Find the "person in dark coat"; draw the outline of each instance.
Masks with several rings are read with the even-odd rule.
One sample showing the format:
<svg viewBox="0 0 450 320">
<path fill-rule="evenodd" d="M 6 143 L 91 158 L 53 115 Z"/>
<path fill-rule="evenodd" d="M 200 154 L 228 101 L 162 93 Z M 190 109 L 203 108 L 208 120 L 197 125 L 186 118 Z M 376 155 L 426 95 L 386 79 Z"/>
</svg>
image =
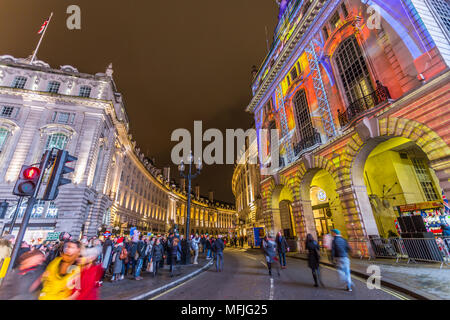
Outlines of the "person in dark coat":
<svg viewBox="0 0 450 320">
<path fill-rule="evenodd" d="M 277 252 L 280 260 L 279 261 L 282 269 L 285 269 L 286 267 L 286 252 L 290 251 L 289 250 L 289 247 L 287 242 L 285 238 L 282 234 L 281 232 L 282 231 L 278 232 L 276 239 L 277 248 Z"/>
<path fill-rule="evenodd" d="M 174 238 L 171 244 L 171 246 L 169 246 L 170 256 L 170 277 L 173 277 L 174 274 L 173 273 L 174 267 L 176 267 L 177 260 L 179 260 L 178 257 L 182 255 L 181 245 L 178 238 Z"/>
<path fill-rule="evenodd" d="M 211 248 L 212 250 L 211 242 L 209 238 L 209 237 L 208 235 L 205 241 L 205 242 L 207 253 L 206 259 L 209 260 L 210 260 L 212 255 Z"/>
<path fill-rule="evenodd" d="M 120 259 L 121 251 L 122 253 L 123 243 L 123 238 L 119 238 L 113 250 L 113 256 L 112 260 L 113 266 L 113 276 L 111 280 L 112 282 L 122 280 L 122 275 L 123 263 L 126 261 Z"/>
<path fill-rule="evenodd" d="M 308 234 L 306 238 L 306 242 L 305 247 L 308 251 L 308 264 L 309 268 L 311 268 L 314 280 L 314 286 L 317 287 L 319 286 L 319 283 L 324 287 L 323 283 L 322 283 L 319 270 L 320 262 L 320 248 L 318 244 L 314 239 L 312 235 Z"/>
<path fill-rule="evenodd" d="M 202 234 L 200 242 L 202 247 L 202 254 L 206 253 L 205 252 L 206 246 L 206 237 L 207 236 L 203 235 Z"/>
<path fill-rule="evenodd" d="M 181 238 L 180 243 L 182 253 L 181 254 L 181 264 L 187 264 L 187 263 L 186 259 L 188 250 L 189 250 L 188 246 L 188 242 L 185 238 L 184 240 L 184 236 L 182 236 L 181 235 L 180 240 Z"/>
<path fill-rule="evenodd" d="M 154 278 L 157 274 L 158 268 L 159 270 L 160 262 L 165 258 L 164 251 L 165 253 L 164 248 L 162 244 L 161 243 L 161 239 L 157 238 L 155 243 L 152 248 L 151 257 L 151 262 L 153 265 L 153 276 Z"/>
<path fill-rule="evenodd" d="M 223 271 L 223 267 L 224 261 L 223 256 L 223 252 L 225 248 L 225 246 L 221 235 L 219 235 L 217 240 L 216 240 L 212 246 L 214 253 L 215 251 L 216 261 L 216 271 L 219 272 Z"/>
</svg>

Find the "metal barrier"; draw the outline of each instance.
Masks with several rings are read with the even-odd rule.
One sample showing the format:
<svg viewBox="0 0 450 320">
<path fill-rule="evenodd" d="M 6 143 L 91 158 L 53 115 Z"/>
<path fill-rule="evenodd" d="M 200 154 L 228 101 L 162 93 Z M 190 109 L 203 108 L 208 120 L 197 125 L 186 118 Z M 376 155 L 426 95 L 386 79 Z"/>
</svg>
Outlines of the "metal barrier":
<svg viewBox="0 0 450 320">
<path fill-rule="evenodd" d="M 370 258 L 370 254 L 369 247 L 367 239 L 362 238 L 360 239 L 353 239 L 348 241 L 349 245 L 351 249 L 352 256 L 357 257 L 360 259 L 366 258 Z"/>
<path fill-rule="evenodd" d="M 450 259 L 450 237 L 437 237 L 435 238 L 392 238 L 388 239 L 378 238 L 374 238 L 370 239 L 371 248 L 373 252 L 373 257 L 391 258 L 395 258 L 397 263 L 401 259 L 407 259 L 407 263 L 412 262 L 420 261 L 441 263 L 441 269 L 444 264 L 448 266 Z"/>
</svg>

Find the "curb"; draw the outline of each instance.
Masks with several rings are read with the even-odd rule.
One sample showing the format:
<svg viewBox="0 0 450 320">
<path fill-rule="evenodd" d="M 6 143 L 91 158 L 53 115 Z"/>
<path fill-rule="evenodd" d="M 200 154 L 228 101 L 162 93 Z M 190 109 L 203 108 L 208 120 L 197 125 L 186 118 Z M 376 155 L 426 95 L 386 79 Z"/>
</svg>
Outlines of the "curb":
<svg viewBox="0 0 450 320">
<path fill-rule="evenodd" d="M 386 287 L 387 287 L 408 295 L 419 300 L 445 300 L 441 298 L 427 293 L 415 288 L 410 287 L 390 279 L 388 280 L 383 280 L 383 276 L 380 283 Z M 351 274 L 352 274 L 365 279 L 367 279 L 370 277 L 368 275 L 362 272 L 351 269 Z M 334 265 L 330 263 L 326 262 L 320 262 L 320 264 L 336 269 Z M 307 258 L 300 257 L 296 256 L 286 256 L 295 259 L 303 260 L 307 261 Z"/>
<path fill-rule="evenodd" d="M 215 260 L 211 260 L 204 266 L 200 269 L 188 274 L 181 278 L 177 280 L 167 284 L 161 287 L 142 294 L 132 298 L 129 300 L 143 300 L 162 293 L 169 290 L 174 287 L 193 278 L 199 274 L 205 271 L 210 268 L 213 264 Z"/>
</svg>

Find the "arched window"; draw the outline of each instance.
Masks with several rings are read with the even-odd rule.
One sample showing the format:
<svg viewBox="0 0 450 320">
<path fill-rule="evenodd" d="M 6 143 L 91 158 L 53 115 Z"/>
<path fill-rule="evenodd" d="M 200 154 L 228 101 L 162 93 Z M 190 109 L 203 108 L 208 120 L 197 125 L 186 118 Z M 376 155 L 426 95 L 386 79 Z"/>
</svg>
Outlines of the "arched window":
<svg viewBox="0 0 450 320">
<path fill-rule="evenodd" d="M 68 141 L 68 136 L 62 133 L 54 133 L 49 135 L 47 141 L 46 145 L 45 150 L 51 150 L 52 148 L 65 149 L 66 146 Z"/>
<path fill-rule="evenodd" d="M 9 135 L 9 131 L 8 130 L 4 128 L 0 128 L 0 152 L 4 151 L 3 150 L 3 148 L 6 144 L 7 139 Z"/>
<path fill-rule="evenodd" d="M 354 36 L 351 36 L 343 41 L 336 52 L 336 63 L 348 102 L 351 103 L 367 95 L 373 91 L 368 68 L 362 52 Z"/>
<path fill-rule="evenodd" d="M 295 111 L 297 120 L 298 130 L 301 140 L 306 140 L 314 135 L 314 128 L 312 123 L 310 114 L 307 100 L 305 90 L 300 90 L 302 91 L 297 92 L 294 98 Z"/>
</svg>

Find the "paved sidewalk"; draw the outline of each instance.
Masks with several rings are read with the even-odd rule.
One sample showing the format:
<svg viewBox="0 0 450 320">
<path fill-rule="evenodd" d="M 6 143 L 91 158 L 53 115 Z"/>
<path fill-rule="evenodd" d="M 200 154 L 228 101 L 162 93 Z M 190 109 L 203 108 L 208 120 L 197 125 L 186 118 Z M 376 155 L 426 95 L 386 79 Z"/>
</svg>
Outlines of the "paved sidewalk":
<svg viewBox="0 0 450 320">
<path fill-rule="evenodd" d="M 390 283 L 395 286 L 403 288 L 408 291 L 414 292 L 428 299 L 450 299 L 450 271 L 448 266 L 444 266 L 440 269 L 440 264 L 420 263 L 409 263 L 401 262 L 397 263 L 391 259 L 377 259 L 373 260 L 361 259 L 357 259 L 351 258 L 351 268 L 354 273 L 369 276 L 366 269 L 371 265 L 376 265 L 380 267 L 382 280 Z M 295 258 L 306 259 L 308 255 L 297 253 L 289 253 L 287 255 Z M 327 265 L 332 265 L 326 255 L 322 253 L 320 261 Z"/>
<path fill-rule="evenodd" d="M 206 266 L 210 260 L 207 260 L 202 257 L 198 257 L 199 264 L 195 265 L 178 265 L 173 277 L 170 277 L 169 266 L 165 264 L 163 269 L 158 270 L 158 274 L 154 279 L 151 273 L 144 271 L 141 272 L 141 276 L 145 279 L 137 281 L 131 276 L 126 276 L 123 280 L 116 282 L 110 282 L 110 278 L 109 276 L 100 289 L 100 300 L 129 300 L 159 288 L 165 287 L 169 287 L 170 285 L 184 277 L 188 276 Z"/>
</svg>

